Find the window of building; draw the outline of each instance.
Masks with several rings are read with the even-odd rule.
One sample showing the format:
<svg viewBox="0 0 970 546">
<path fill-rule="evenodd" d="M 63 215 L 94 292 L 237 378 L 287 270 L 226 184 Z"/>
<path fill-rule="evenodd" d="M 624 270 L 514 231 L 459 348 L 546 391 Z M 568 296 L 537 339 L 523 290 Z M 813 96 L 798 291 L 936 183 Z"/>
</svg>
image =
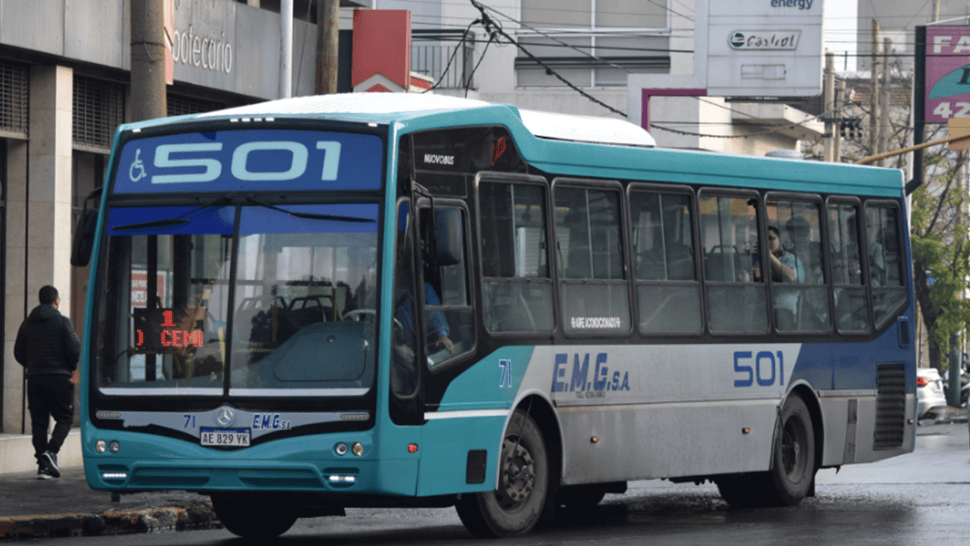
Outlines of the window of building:
<svg viewBox="0 0 970 546">
<path fill-rule="evenodd" d="M 573 84 L 582 87 L 607 86 L 625 86 L 628 73 L 666 73 L 670 69 L 669 44 L 669 0 L 654 2 L 624 2 L 620 0 L 566 0 L 554 3 L 544 0 L 521 0 L 521 19 L 523 23 L 516 36 L 519 43 L 543 63 L 541 64 L 521 50 L 515 62 L 518 87 L 559 87 L 567 85 L 547 71 L 544 64 Z"/>
</svg>

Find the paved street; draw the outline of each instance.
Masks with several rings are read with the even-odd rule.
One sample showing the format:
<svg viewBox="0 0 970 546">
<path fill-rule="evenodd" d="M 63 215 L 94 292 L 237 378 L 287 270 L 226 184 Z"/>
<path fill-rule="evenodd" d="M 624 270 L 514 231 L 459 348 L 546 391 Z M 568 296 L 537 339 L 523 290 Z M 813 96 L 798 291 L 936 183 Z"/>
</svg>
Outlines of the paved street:
<svg viewBox="0 0 970 546">
<path fill-rule="evenodd" d="M 677 485 L 655 480 L 633 483 L 625 495 L 609 495 L 602 505 L 586 511 L 563 512 L 554 524 L 544 526 L 515 544 L 527 545 L 608 543 L 614 545 L 744 544 L 751 546 L 786 544 L 840 545 L 849 544 L 964 546 L 970 541 L 970 454 L 967 424 L 920 426 L 915 453 L 873 464 L 849 466 L 837 473 L 828 469 L 818 474 L 817 496 L 794 508 L 762 510 L 734 510 L 721 501 L 714 486 Z M 463 528 L 453 509 L 433 510 L 348 510 L 348 517 L 301 520 L 277 542 L 296 546 L 326 543 L 370 545 L 401 544 L 432 544 L 441 546 L 494 543 L 475 539 Z M 141 545 L 202 545 L 243 543 L 225 530 L 148 533 L 137 538 Z M 33 543 L 111 546 L 131 544 L 130 536 L 37 540 Z"/>
</svg>

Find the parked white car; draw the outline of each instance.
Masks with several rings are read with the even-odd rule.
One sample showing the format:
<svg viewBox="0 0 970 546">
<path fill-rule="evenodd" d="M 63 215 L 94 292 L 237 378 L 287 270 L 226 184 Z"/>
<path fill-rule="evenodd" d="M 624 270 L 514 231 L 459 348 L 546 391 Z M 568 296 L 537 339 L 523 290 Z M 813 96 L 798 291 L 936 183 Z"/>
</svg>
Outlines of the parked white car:
<svg viewBox="0 0 970 546">
<path fill-rule="evenodd" d="M 942 379 L 938 371 L 934 368 L 917 368 L 917 385 L 918 411 L 917 418 L 922 419 L 935 416 L 944 411 L 947 405 L 943 390 L 943 384 Z"/>
</svg>

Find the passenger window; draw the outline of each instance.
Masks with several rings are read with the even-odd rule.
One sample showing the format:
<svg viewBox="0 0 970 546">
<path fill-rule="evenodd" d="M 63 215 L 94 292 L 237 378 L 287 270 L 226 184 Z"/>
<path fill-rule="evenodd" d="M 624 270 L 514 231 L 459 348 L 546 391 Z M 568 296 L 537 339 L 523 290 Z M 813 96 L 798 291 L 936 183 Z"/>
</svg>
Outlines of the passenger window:
<svg viewBox="0 0 970 546">
<path fill-rule="evenodd" d="M 701 329 L 699 282 L 695 270 L 693 217 L 690 194 L 633 190 L 629 194 L 633 235 L 634 268 L 637 288 L 639 329 L 643 333 L 698 333 Z"/>
<path fill-rule="evenodd" d="M 460 354 L 470 351 L 474 344 L 474 325 L 467 280 L 466 217 L 464 211 L 456 207 L 436 206 L 432 222 L 431 209 L 421 209 L 423 240 L 422 244 L 424 271 L 423 300 L 425 312 L 425 339 L 429 367 L 434 367 Z"/>
<path fill-rule="evenodd" d="M 827 206 L 829 241 L 829 256 L 831 265 L 836 327 L 841 332 L 867 332 L 870 326 L 865 287 L 863 283 L 860 253 L 859 207 L 854 204 L 830 203 Z"/>
<path fill-rule="evenodd" d="M 491 332 L 551 332 L 554 327 L 553 293 L 549 267 L 547 233 L 547 202 L 545 190 L 542 186 L 523 183 L 483 182 L 479 191 L 482 240 L 482 258 L 484 307 L 483 311 L 486 328 Z"/>
<path fill-rule="evenodd" d="M 885 319 L 890 317 L 907 300 L 908 294 L 905 283 L 904 262 L 899 242 L 901 229 L 898 210 L 895 206 L 881 205 L 875 206 L 867 205 L 866 212 L 867 260 L 875 321 L 877 325 Z"/>
<path fill-rule="evenodd" d="M 621 236 L 621 195 L 618 190 L 583 188 L 555 185 L 554 190 L 556 209 L 556 233 L 565 331 L 571 333 L 626 333 L 630 328 L 629 291 L 624 271 L 623 242 Z"/>
<path fill-rule="evenodd" d="M 770 286 L 772 306 L 777 330 L 784 332 L 815 332 L 828 331 L 830 327 L 828 293 L 824 270 L 821 231 L 821 212 L 819 203 L 793 200 L 775 200 L 769 198 L 766 202 L 769 244 L 767 250 L 772 282 Z"/>
<path fill-rule="evenodd" d="M 757 198 L 717 196 L 702 196 L 699 203 L 702 246 L 704 257 L 704 273 L 707 284 L 707 305 L 710 328 L 712 332 L 736 333 L 767 332 L 766 298 L 760 258 Z"/>
</svg>

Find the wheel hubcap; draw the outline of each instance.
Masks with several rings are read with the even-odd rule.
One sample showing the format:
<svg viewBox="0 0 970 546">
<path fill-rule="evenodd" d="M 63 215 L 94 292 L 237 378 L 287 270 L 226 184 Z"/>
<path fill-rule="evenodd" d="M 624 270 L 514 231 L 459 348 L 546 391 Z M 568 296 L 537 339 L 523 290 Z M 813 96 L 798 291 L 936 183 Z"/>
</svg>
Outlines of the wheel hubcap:
<svg viewBox="0 0 970 546">
<path fill-rule="evenodd" d="M 791 478 L 796 478 L 801 475 L 803 467 L 805 464 L 803 453 L 803 445 L 805 441 L 805 432 L 798 421 L 794 419 L 790 419 L 785 424 L 783 431 L 781 449 L 781 456 L 784 469 L 787 475 Z"/>
<path fill-rule="evenodd" d="M 503 459 L 501 482 L 496 495 L 500 505 L 507 510 L 518 507 L 528 499 L 535 485 L 535 462 L 527 446 L 513 438 L 506 438 L 503 443 L 502 455 Z"/>
</svg>

